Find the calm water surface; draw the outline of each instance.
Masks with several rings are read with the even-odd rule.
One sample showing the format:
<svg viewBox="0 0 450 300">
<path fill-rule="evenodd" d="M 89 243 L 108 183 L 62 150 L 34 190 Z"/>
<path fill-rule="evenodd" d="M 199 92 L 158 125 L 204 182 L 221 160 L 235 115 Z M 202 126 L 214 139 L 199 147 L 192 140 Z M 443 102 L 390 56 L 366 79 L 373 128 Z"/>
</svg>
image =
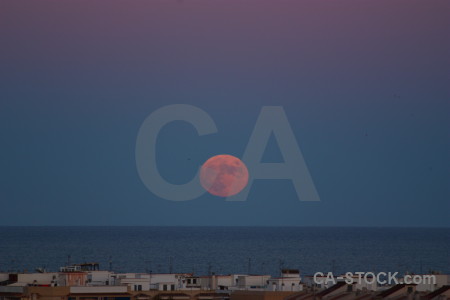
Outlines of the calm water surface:
<svg viewBox="0 0 450 300">
<path fill-rule="evenodd" d="M 170 272 L 194 272 L 198 274 L 207 274 L 209 270 L 216 273 L 249 273 L 279 274 L 280 267 L 299 268 L 302 274 L 312 274 L 317 271 L 351 272 L 362 271 L 408 271 L 420 273 L 436 269 L 450 274 L 450 229 L 402 228 L 349 228 L 285 227 L 0 227 L 0 271 L 21 270 L 31 271 L 38 267 L 43 267 L 54 272 L 67 263 L 70 254 L 72 263 L 91 262 L 99 262 L 102 269 L 110 269 L 119 272 Z"/>
</svg>

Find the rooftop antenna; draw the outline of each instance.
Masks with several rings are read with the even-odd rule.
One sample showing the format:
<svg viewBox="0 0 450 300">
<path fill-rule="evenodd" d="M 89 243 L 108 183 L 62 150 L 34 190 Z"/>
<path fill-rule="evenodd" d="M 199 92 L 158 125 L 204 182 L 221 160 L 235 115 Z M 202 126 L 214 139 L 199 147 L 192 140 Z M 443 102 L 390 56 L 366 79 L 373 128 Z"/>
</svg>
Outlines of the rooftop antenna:
<svg viewBox="0 0 450 300">
<path fill-rule="evenodd" d="M 283 274 L 284 262 L 281 258 L 279 261 L 280 274 L 282 282 L 282 286 L 284 286 L 284 278 Z"/>
<path fill-rule="evenodd" d="M 398 263 L 398 268 L 401 273 L 403 270 L 403 276 L 406 272 L 404 267 L 406 266 L 402 263 Z"/>
<path fill-rule="evenodd" d="M 335 274 L 335 261 L 333 258 L 332 263 L 332 273 Z"/>
<path fill-rule="evenodd" d="M 110 256 L 109 259 L 109 271 L 112 272 L 112 256 Z"/>
<path fill-rule="evenodd" d="M 281 259 L 279 259 L 279 263 L 280 275 L 282 275 L 282 270 L 284 267 L 284 261 Z"/>
<path fill-rule="evenodd" d="M 212 268 L 210 261 L 208 264 L 208 276 L 212 276 L 211 268 Z M 211 280 L 208 281 L 208 287 L 210 291 L 211 289 Z"/>
<path fill-rule="evenodd" d="M 210 261 L 208 264 L 208 276 L 211 276 L 211 271 L 212 267 Z"/>
<path fill-rule="evenodd" d="M 151 260 L 147 260 L 145 261 L 146 267 L 146 273 L 151 273 Z"/>
</svg>

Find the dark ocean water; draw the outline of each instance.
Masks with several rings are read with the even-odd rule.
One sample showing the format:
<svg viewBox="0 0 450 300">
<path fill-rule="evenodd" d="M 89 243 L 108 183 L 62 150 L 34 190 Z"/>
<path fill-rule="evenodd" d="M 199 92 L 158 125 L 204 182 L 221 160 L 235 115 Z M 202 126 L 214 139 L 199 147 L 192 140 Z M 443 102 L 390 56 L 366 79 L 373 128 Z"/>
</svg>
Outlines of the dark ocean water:
<svg viewBox="0 0 450 300">
<path fill-rule="evenodd" d="M 304 274 L 312 274 L 317 271 L 351 272 L 362 271 L 398 271 L 402 273 L 406 271 L 420 273 L 435 269 L 450 274 L 450 229 L 400 228 L 319 228 L 297 227 L 0 227 L 0 271 L 26 270 L 31 271 L 38 267 L 44 267 L 50 271 L 55 271 L 67 263 L 69 253 L 72 263 L 91 262 L 99 262 L 101 269 L 108 270 L 111 266 L 113 271 L 122 272 L 170 272 L 192 272 L 203 275 L 209 272 L 222 273 L 254 273 L 279 274 L 280 267 L 297 268 Z"/>
</svg>

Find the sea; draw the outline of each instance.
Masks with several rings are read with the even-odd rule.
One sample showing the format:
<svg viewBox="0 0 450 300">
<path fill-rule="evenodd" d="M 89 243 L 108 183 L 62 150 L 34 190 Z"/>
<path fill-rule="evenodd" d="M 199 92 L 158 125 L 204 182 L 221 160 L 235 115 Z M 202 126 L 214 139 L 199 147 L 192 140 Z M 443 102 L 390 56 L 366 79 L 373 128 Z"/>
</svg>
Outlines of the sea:
<svg viewBox="0 0 450 300">
<path fill-rule="evenodd" d="M 39 268 L 49 271 L 58 271 L 60 267 L 70 264 L 90 262 L 100 263 L 100 269 L 118 272 L 177 273 L 193 273 L 197 275 L 218 274 L 268 274 L 276 277 L 283 268 L 298 269 L 302 275 L 311 275 L 317 272 L 332 272 L 336 274 L 348 272 L 391 272 L 424 274 L 434 270 L 450 275 L 450 228 L 362 228 L 340 227 L 0 227 L 0 272 L 33 272 Z"/>
</svg>

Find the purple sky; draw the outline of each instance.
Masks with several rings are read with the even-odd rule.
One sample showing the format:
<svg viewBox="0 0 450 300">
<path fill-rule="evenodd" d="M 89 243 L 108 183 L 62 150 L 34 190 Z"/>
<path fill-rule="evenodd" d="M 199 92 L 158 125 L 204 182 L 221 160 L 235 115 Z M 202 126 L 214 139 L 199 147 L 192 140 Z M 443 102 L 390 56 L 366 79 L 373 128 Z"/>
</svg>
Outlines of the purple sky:
<svg viewBox="0 0 450 300">
<path fill-rule="evenodd" d="M 0 155 L 0 225 L 322 225 L 337 226 L 449 226 L 450 192 L 450 38 L 449 1 L 193 1 L 0 1 L 0 133 L 2 144 Z M 290 181 L 256 182 L 247 202 L 229 203 L 208 194 L 187 203 L 174 203 L 156 197 L 141 184 L 135 167 L 134 150 L 137 132 L 144 119 L 160 106 L 184 102 L 199 107 L 211 114 L 219 129 L 219 134 L 199 139 L 189 125 L 175 123 L 164 128 L 158 164 L 163 175 L 172 182 L 186 182 L 203 162 L 213 155 L 226 153 L 241 157 L 261 107 L 265 105 L 279 105 L 284 107 L 321 198 L 321 203 L 298 202 Z M 276 145 L 268 145 L 268 158 L 276 160 Z"/>
</svg>

